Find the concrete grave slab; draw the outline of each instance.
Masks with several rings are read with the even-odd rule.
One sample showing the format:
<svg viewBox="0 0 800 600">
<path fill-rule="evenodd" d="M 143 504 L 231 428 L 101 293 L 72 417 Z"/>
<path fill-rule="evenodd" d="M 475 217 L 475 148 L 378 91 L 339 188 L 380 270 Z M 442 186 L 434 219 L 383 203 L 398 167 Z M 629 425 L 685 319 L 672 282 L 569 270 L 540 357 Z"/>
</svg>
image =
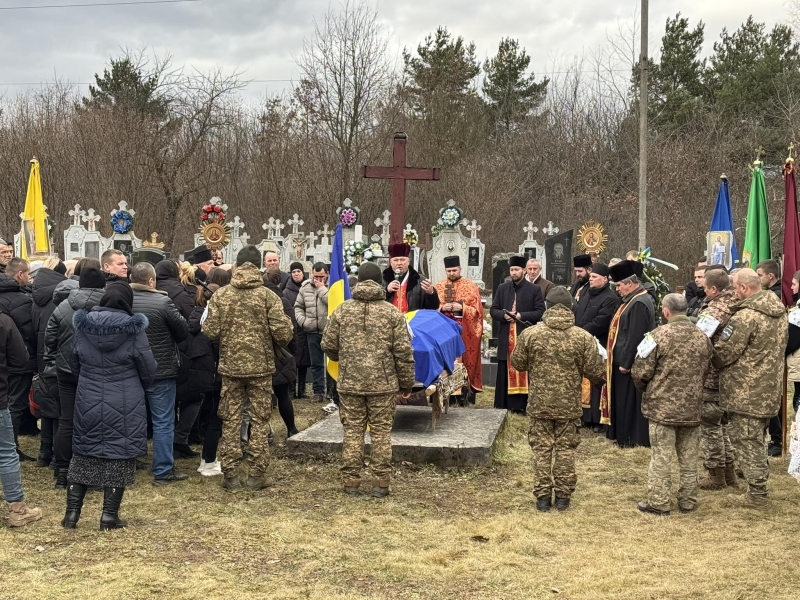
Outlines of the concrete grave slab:
<svg viewBox="0 0 800 600">
<path fill-rule="evenodd" d="M 433 464 L 446 467 L 460 467 L 489 466 L 492 461 L 491 453 L 498 435 L 505 424 L 507 410 L 450 407 L 448 413 L 442 415 L 433 431 L 431 420 L 431 409 L 423 407 L 399 406 L 396 410 L 392 434 L 393 462 L 407 461 L 418 464 Z M 342 451 L 343 428 L 338 414 L 333 414 L 287 440 L 287 452 L 293 456 L 327 456 Z M 366 454 L 370 452 L 370 439 L 368 431 L 365 435 Z"/>
</svg>

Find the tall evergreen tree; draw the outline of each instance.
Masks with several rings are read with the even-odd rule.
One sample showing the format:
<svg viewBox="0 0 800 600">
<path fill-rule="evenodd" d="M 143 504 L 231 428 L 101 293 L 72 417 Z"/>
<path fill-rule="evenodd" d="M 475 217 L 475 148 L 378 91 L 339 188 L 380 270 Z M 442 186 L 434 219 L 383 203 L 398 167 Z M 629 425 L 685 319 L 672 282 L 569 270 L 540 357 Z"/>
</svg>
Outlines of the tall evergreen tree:
<svg viewBox="0 0 800 600">
<path fill-rule="evenodd" d="M 501 124 L 508 130 L 525 118 L 538 106 L 542 103 L 546 95 L 549 80 L 545 78 L 540 82 L 536 83 L 534 74 L 526 75 L 530 62 L 530 57 L 524 48 L 520 48 L 518 41 L 510 38 L 503 38 L 500 43 L 497 55 L 493 58 L 486 61 L 483 68 L 486 76 L 483 83 L 483 91 L 494 124 Z"/>
<path fill-rule="evenodd" d="M 166 114 L 167 100 L 159 94 L 159 77 L 157 73 L 147 74 L 141 66 L 136 64 L 128 54 L 120 58 L 110 60 L 110 69 L 104 69 L 102 77 L 95 73 L 95 85 L 89 85 L 89 96 L 83 98 L 83 105 L 88 108 L 113 108 L 137 111 L 145 115 L 157 118 L 163 118 Z"/>
</svg>

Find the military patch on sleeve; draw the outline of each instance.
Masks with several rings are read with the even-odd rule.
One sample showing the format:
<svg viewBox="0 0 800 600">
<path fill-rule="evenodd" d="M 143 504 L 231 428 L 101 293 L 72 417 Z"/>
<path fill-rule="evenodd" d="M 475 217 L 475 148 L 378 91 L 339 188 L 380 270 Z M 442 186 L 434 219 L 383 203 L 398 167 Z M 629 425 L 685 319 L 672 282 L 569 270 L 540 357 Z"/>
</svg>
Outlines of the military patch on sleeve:
<svg viewBox="0 0 800 600">
<path fill-rule="evenodd" d="M 720 337 L 721 341 L 726 341 L 730 338 L 733 333 L 734 329 L 733 325 L 729 324 L 723 329 L 723 331 Z"/>
</svg>

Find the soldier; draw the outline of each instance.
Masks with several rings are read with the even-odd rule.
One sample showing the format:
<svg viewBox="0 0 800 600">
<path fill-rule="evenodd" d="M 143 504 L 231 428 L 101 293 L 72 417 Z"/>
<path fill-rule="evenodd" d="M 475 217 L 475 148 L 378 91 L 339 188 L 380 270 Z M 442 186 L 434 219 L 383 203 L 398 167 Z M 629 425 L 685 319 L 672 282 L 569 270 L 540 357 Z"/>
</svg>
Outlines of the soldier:
<svg viewBox="0 0 800 600">
<path fill-rule="evenodd" d="M 532 327 L 523 331 L 510 357 L 511 363 L 516 370 L 529 372 L 532 376 L 528 377 L 529 387 L 527 413 L 530 418 L 529 440 L 534 456 L 534 494 L 537 499 L 537 509 L 543 512 L 550 511 L 554 491 L 556 510 L 567 510 L 577 481 L 574 462 L 574 452 L 579 443 L 579 425 L 582 412 L 581 399 L 583 377 L 599 383 L 604 375 L 604 365 L 599 352 L 598 344 L 593 336 L 575 325 L 572 310 L 572 296 L 564 289 L 556 286 L 546 298 L 547 309 L 542 318 L 543 326 Z"/>
<path fill-rule="evenodd" d="M 702 384 L 713 350 L 712 345 L 706 334 L 693 324 L 686 315 L 687 303 L 682 295 L 673 293 L 665 296 L 662 302 L 662 312 L 667 324 L 659 327 L 646 337 L 639 346 L 632 373 L 635 385 L 643 391 L 642 413 L 649 421 L 649 432 L 651 447 L 651 460 L 648 475 L 649 496 L 647 501 L 637 503 L 640 511 L 662 516 L 670 515 L 671 497 L 671 464 L 676 453 L 680 471 L 680 486 L 677 494 L 680 513 L 689 513 L 696 509 L 697 501 L 697 474 L 696 461 L 699 450 L 702 395 Z"/>
<path fill-rule="evenodd" d="M 249 245 L 239 251 L 236 261 L 237 267 L 230 284 L 218 290 L 209 301 L 207 317 L 201 329 L 209 340 L 219 341 L 220 351 L 218 370 L 223 379 L 218 415 L 223 423 L 219 452 L 224 479 L 221 486 L 229 491 L 243 488 L 237 472 L 242 456 L 240 437 L 244 400 L 249 398 L 249 413 L 252 430 L 249 443 L 249 452 L 253 457 L 246 487 L 251 490 L 263 489 L 269 485 L 265 476 L 270 457 L 267 439 L 272 402 L 272 375 L 275 371 L 274 349 L 287 345 L 293 337 L 292 321 L 284 314 L 281 300 L 264 286 L 258 266 L 261 261 L 261 254 L 255 246 Z"/>
<path fill-rule="evenodd" d="M 746 268 L 735 272 L 733 284 L 735 293 L 743 301 L 734 307 L 734 312 L 715 347 L 713 363 L 720 370 L 719 387 L 721 408 L 728 412 L 730 437 L 734 451 L 747 484 L 747 489 L 744 495 L 727 495 L 729 502 L 735 505 L 756 508 L 765 508 L 767 504 L 767 484 L 769 469 L 765 439 L 769 419 L 778 413 L 782 389 L 783 355 L 788 335 L 788 322 L 784 306 L 773 292 L 761 289 L 761 281 L 754 270 Z"/>
<path fill-rule="evenodd" d="M 407 400 L 415 380 L 414 358 L 405 318 L 393 305 L 385 301 L 381 269 L 373 263 L 365 262 L 359 267 L 357 284 L 352 293 L 352 298 L 339 305 L 330 316 L 322 340 L 322 348 L 329 359 L 339 363 L 338 389 L 340 396 L 339 415 L 344 428 L 342 473 L 345 494 L 359 495 L 363 455 L 364 432 L 369 425 L 372 446 L 371 467 L 374 477 L 372 497 L 382 498 L 389 494 L 392 455 L 391 434 L 397 393 Z"/>
<path fill-rule="evenodd" d="M 706 490 L 720 490 L 727 486 L 736 487 L 737 483 L 734 464 L 734 458 L 728 431 L 728 419 L 719 402 L 719 370 L 710 363 L 704 378 L 703 399 L 701 414 L 701 445 L 707 476 L 699 482 L 699 488 Z M 733 307 L 739 300 L 730 284 L 730 280 L 726 270 L 720 266 L 715 265 L 706 269 L 704 290 L 708 304 L 700 314 L 700 318 L 707 316 L 704 320 L 714 329 L 711 335 L 711 343 L 717 343 L 733 312 Z M 704 325 L 702 320 L 699 325 Z"/>
</svg>

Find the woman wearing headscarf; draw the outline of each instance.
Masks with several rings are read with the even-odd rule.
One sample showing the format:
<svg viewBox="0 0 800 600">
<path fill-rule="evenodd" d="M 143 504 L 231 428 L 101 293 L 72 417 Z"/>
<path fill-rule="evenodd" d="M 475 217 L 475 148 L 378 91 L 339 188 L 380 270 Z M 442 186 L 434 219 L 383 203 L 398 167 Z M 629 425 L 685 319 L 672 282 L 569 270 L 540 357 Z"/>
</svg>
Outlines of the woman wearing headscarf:
<svg viewBox="0 0 800 600">
<path fill-rule="evenodd" d="M 69 468 L 66 511 L 62 525 L 70 530 L 77 525 L 88 486 L 96 486 L 105 489 L 100 529 L 105 530 L 127 527 L 127 522 L 119 518 L 119 510 L 125 488 L 134 483 L 137 457 L 147 454 L 145 391 L 154 379 L 157 367 L 145 332 L 148 322 L 146 316 L 132 312 L 133 293 L 126 281 L 109 282 L 99 305 L 88 311 L 78 309 L 73 318 L 75 330 L 72 346 L 72 370 L 78 377 L 74 416 L 73 455 Z"/>
</svg>

